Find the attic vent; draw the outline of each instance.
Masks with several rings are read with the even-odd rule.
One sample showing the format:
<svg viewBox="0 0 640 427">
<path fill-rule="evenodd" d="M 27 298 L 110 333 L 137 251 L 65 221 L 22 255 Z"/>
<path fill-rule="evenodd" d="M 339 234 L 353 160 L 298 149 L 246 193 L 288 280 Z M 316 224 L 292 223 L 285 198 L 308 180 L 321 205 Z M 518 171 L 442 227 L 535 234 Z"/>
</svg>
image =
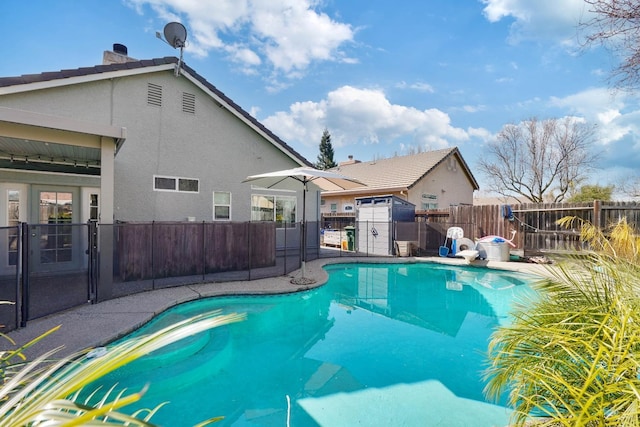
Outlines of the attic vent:
<svg viewBox="0 0 640 427">
<path fill-rule="evenodd" d="M 151 83 L 148 83 L 147 101 L 148 105 L 160 107 L 162 106 L 162 86 Z"/>
<path fill-rule="evenodd" d="M 195 95 L 189 93 L 183 92 L 182 101 L 182 111 L 186 113 L 193 114 L 195 114 Z"/>
</svg>

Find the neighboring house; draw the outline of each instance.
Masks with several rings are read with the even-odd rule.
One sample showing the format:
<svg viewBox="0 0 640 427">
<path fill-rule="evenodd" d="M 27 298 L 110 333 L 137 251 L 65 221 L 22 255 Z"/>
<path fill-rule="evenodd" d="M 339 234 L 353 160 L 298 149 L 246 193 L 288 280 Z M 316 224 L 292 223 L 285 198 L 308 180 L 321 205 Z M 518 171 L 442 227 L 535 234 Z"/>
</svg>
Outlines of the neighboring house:
<svg viewBox="0 0 640 427">
<path fill-rule="evenodd" d="M 480 189 L 477 182 L 457 147 L 424 152 L 416 154 L 364 162 L 355 160 L 350 155 L 348 161 L 340 163 L 337 168 L 331 169 L 341 174 L 358 180 L 367 185 L 364 187 L 341 191 L 327 191 L 321 193 L 321 213 L 325 216 L 348 216 L 355 213 L 355 197 L 386 195 L 397 196 L 415 205 L 417 210 L 445 209 L 452 205 L 472 205 L 474 191 Z"/>
<path fill-rule="evenodd" d="M 516 197 L 500 195 L 488 193 L 479 193 L 474 195 L 473 204 L 477 206 L 486 205 L 502 205 L 506 204 L 511 205 L 517 205 L 521 203 Z"/>
<path fill-rule="evenodd" d="M 106 65 L 15 77 L 0 78 L 0 184 L 1 198 L 0 227 L 10 223 L 5 203 L 9 198 L 20 205 L 19 221 L 40 222 L 43 209 L 55 210 L 64 204 L 73 206 L 69 211 L 74 224 L 97 218 L 102 224 L 117 221 L 224 221 L 275 220 L 294 222 L 302 215 L 295 208 L 302 205 L 300 193 L 252 190 L 252 186 L 241 181 L 249 175 L 311 164 L 304 158 L 191 68 L 182 64 L 178 77 L 175 72 L 179 59 L 171 57 L 139 61 L 127 56 L 125 51 L 104 53 Z M 315 218 L 317 198 L 307 197 L 310 202 L 308 217 Z"/>
<path fill-rule="evenodd" d="M 80 223 L 95 220 L 102 225 L 119 222 L 184 221 L 272 221 L 291 223 L 301 220 L 302 191 L 261 190 L 242 182 L 249 175 L 311 165 L 308 161 L 192 69 L 174 57 L 146 60 L 130 59 L 123 45 L 114 45 L 114 52 L 105 52 L 103 65 L 31 75 L 0 78 L 0 227 L 26 222 L 31 224 Z M 15 237 L 0 234 L 0 270 L 16 265 Z M 318 221 L 318 194 L 307 196 L 307 219 Z M 66 243 L 48 258 L 66 262 L 70 252 Z M 109 253 L 109 236 L 101 236 L 102 253 Z M 109 274 L 107 262 L 100 262 L 104 274 Z"/>
</svg>

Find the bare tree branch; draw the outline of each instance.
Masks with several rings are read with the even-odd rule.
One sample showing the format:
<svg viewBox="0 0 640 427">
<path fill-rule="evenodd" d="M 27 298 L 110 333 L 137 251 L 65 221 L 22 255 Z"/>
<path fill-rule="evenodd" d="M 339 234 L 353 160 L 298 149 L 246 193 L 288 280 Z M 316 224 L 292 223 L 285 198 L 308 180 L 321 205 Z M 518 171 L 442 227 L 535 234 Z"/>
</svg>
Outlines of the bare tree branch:
<svg viewBox="0 0 640 427">
<path fill-rule="evenodd" d="M 640 198 L 640 176 L 636 175 L 630 175 L 625 177 L 618 183 L 617 187 L 621 193 L 629 197 L 634 198 Z"/>
<path fill-rule="evenodd" d="M 481 172 L 487 177 L 489 189 L 502 195 L 514 197 L 518 200 L 539 203 L 546 201 L 563 201 L 570 189 L 575 188 L 587 177 L 596 160 L 590 149 L 596 129 L 574 118 L 540 120 L 535 117 L 517 124 L 506 124 L 498 134 L 496 140 L 489 144 L 485 155 L 480 158 L 478 165 Z"/>
<path fill-rule="evenodd" d="M 588 7 L 589 17 L 580 23 L 580 30 L 584 35 L 585 47 L 599 45 L 609 49 L 620 63 L 611 72 L 611 81 L 616 88 L 634 91 L 640 88 L 640 3 L 636 0 L 584 0 Z"/>
</svg>

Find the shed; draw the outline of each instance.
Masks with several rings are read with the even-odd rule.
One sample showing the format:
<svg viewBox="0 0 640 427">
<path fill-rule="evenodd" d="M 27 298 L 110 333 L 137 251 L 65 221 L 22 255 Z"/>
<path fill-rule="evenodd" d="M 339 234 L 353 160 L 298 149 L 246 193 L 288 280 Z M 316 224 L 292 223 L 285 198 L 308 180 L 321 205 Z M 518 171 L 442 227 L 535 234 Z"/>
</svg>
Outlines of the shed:
<svg viewBox="0 0 640 427">
<path fill-rule="evenodd" d="M 373 196 L 356 198 L 356 222 L 357 226 L 356 237 L 356 251 L 374 255 L 394 255 L 394 242 L 396 238 L 396 222 L 415 222 L 415 205 L 394 195 L 385 195 L 383 196 Z"/>
</svg>

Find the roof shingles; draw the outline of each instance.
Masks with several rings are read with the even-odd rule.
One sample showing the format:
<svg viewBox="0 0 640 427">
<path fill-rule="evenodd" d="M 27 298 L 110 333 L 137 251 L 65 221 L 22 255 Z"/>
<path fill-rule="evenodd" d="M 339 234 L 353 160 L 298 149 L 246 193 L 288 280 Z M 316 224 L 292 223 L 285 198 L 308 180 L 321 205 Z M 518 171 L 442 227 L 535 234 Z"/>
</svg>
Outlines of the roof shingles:
<svg viewBox="0 0 640 427">
<path fill-rule="evenodd" d="M 412 155 L 400 156 L 372 161 L 344 164 L 339 166 L 333 170 L 346 176 L 357 179 L 367 185 L 368 189 L 372 190 L 398 188 L 410 188 L 442 162 L 451 155 L 456 154 L 469 175 L 471 181 L 477 188 L 477 183 L 461 156 L 457 147 L 449 148 L 424 152 Z"/>
</svg>

